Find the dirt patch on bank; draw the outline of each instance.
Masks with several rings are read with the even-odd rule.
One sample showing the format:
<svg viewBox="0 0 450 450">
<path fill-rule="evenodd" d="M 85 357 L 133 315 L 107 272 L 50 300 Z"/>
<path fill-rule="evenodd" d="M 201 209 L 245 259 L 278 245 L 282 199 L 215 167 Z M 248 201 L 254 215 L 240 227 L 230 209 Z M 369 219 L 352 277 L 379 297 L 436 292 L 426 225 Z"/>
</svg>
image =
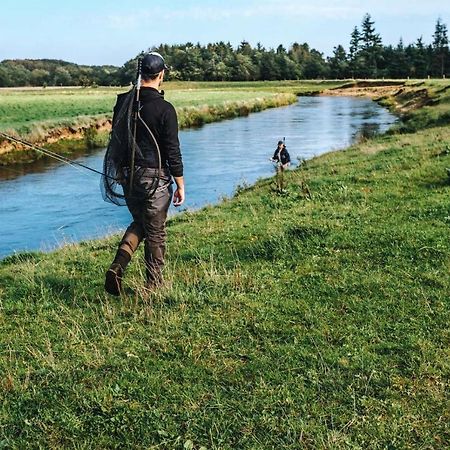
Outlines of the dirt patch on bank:
<svg viewBox="0 0 450 450">
<path fill-rule="evenodd" d="M 84 138 L 84 133 L 89 127 L 84 126 L 78 127 L 71 126 L 66 128 L 49 130 L 49 132 L 45 140 L 46 143 L 52 143 L 57 142 L 63 139 L 80 139 Z M 110 131 L 112 122 L 111 119 L 102 119 L 95 122 L 90 125 L 95 128 L 98 133 Z"/>
<path fill-rule="evenodd" d="M 401 116 L 410 112 L 435 103 L 436 101 L 430 93 L 430 90 L 426 88 L 424 82 L 419 82 L 412 84 L 402 81 L 382 81 L 378 82 L 374 81 L 361 81 L 354 83 L 350 83 L 335 89 L 329 89 L 323 92 L 319 95 L 340 96 L 352 96 L 369 98 L 388 108 L 393 112 Z"/>
<path fill-rule="evenodd" d="M 40 139 L 31 139 L 28 141 L 38 146 L 43 146 L 61 141 L 62 140 L 80 140 L 84 139 L 86 130 L 91 127 L 94 127 L 97 133 L 108 133 L 111 129 L 112 122 L 110 118 L 103 118 L 94 121 L 88 125 L 75 125 L 51 129 L 45 131 Z M 8 153 L 29 150 L 29 148 L 9 141 L 5 138 L 0 138 L 0 156 L 4 156 Z"/>
<path fill-rule="evenodd" d="M 402 83 L 375 85 L 372 83 L 362 83 L 347 85 L 334 89 L 328 89 L 322 92 L 320 95 L 335 96 L 345 96 L 368 97 L 376 100 L 378 99 L 396 95 L 401 92 L 404 86 L 403 81 Z"/>
</svg>

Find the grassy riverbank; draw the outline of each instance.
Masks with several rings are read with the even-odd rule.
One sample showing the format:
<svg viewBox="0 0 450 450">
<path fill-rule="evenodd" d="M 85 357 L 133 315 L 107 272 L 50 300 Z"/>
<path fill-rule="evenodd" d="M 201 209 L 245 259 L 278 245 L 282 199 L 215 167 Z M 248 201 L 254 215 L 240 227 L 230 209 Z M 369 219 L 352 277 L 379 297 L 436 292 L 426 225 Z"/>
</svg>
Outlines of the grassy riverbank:
<svg viewBox="0 0 450 450">
<path fill-rule="evenodd" d="M 103 275 L 118 242 L 119 237 L 69 246 L 51 254 L 32 253 L 10 257 L 0 263 L 0 363 L 2 402 L 0 413 L 0 443 L 5 447 L 237 449 L 302 448 L 417 448 L 438 449 L 450 447 L 448 399 L 450 367 L 449 363 L 450 221 L 449 203 L 450 127 L 418 120 L 426 110 L 409 111 L 415 132 L 381 136 L 307 162 L 302 169 L 287 173 L 287 194 L 275 194 L 273 180 L 264 180 L 217 206 L 178 216 L 169 222 L 167 288 L 148 298 L 142 296 L 143 273 L 136 257 L 126 278 L 127 295 L 120 299 L 108 298 L 102 291 Z M 441 91 L 428 114 L 448 114 L 447 91 Z"/>
<path fill-rule="evenodd" d="M 450 125 L 450 80 L 444 80 L 374 81 L 357 81 L 323 91 L 323 95 L 346 95 L 370 97 L 402 118 L 398 126 L 393 128 L 390 132 L 410 132 L 422 128 L 438 125 Z"/>
<path fill-rule="evenodd" d="M 47 143 L 52 150 L 66 153 L 86 145 L 84 141 L 85 130 L 93 126 L 95 130 L 91 144 L 101 146 L 106 144 L 109 131 L 111 114 L 117 93 L 124 92 L 124 88 L 47 88 L 43 89 L 0 89 L 0 131 L 19 136 L 34 143 Z M 184 128 L 244 115 L 273 107 L 283 106 L 295 102 L 296 94 L 318 92 L 326 88 L 338 86 L 340 82 L 287 82 L 239 82 L 235 83 L 175 82 L 165 83 L 166 97 L 177 109 L 180 127 Z M 0 140 L 0 164 L 31 161 L 39 157 L 35 151 L 18 151 L 6 141 Z"/>
</svg>

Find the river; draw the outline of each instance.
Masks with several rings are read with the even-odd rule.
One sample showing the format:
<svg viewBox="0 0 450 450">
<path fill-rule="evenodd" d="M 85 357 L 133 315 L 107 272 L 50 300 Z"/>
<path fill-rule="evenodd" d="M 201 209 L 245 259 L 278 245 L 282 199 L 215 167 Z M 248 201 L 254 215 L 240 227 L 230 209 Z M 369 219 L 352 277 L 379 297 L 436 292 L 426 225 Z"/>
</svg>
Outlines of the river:
<svg viewBox="0 0 450 450">
<path fill-rule="evenodd" d="M 215 203 L 224 196 L 230 196 L 238 184 L 252 184 L 259 178 L 272 175 L 274 170 L 269 160 L 275 149 L 277 141 L 285 137 L 286 145 L 295 167 L 299 159 L 307 159 L 326 152 L 347 147 L 362 133 L 385 132 L 396 120 L 395 116 L 369 99 L 353 97 L 299 97 L 298 102 L 290 106 L 267 110 L 244 117 L 206 125 L 200 128 L 181 130 L 180 137 L 185 168 L 186 202 L 182 210 L 199 208 L 207 204 Z M 126 207 L 118 207 L 103 201 L 100 192 L 98 175 L 53 161 L 41 160 L 34 164 L 0 168 L 0 258 L 16 252 L 39 250 L 48 251 L 66 243 L 104 236 L 122 229 L 128 225 L 130 217 Z M 80 156 L 77 161 L 100 170 L 105 149 Z"/>
</svg>

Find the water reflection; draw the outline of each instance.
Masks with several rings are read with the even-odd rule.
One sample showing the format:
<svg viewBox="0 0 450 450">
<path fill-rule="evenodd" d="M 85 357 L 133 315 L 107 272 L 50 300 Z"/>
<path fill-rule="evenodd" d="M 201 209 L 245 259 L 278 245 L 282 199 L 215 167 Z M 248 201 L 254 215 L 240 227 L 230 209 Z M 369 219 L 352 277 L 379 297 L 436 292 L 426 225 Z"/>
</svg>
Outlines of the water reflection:
<svg viewBox="0 0 450 450">
<path fill-rule="evenodd" d="M 28 163 L 23 163 L 11 164 L 7 166 L 0 166 L 0 181 L 11 180 L 26 175 L 36 173 L 43 173 L 48 172 L 60 166 L 61 162 L 46 156 L 42 156 L 35 161 Z M 100 149 L 89 150 L 87 149 L 77 149 L 70 152 L 71 153 L 62 155 L 76 161 L 79 158 L 98 154 Z M 102 148 L 99 152 L 103 152 Z"/>
<path fill-rule="evenodd" d="M 354 133 L 353 137 L 355 141 L 359 141 L 364 140 L 371 138 L 380 133 L 380 129 L 381 127 L 379 123 L 373 122 L 368 122 L 362 124 L 358 131 Z"/>
</svg>

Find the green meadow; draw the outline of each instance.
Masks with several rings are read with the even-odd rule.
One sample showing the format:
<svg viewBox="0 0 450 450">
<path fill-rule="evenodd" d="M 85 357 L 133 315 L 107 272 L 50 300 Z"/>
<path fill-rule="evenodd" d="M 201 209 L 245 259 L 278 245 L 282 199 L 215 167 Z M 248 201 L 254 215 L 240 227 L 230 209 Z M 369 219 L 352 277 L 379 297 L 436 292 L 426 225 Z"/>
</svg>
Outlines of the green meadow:
<svg viewBox="0 0 450 450">
<path fill-rule="evenodd" d="M 165 287 L 154 294 L 143 291 L 142 253 L 137 254 L 126 275 L 124 297 L 112 299 L 103 292 L 104 274 L 116 249 L 120 236 L 70 245 L 52 253 L 27 253 L 10 256 L 0 262 L 0 448 L 248 449 L 449 449 L 450 302 L 450 177 L 449 82 L 417 84 L 382 101 L 403 112 L 403 122 L 388 134 L 362 140 L 348 149 L 314 158 L 286 174 L 286 192 L 278 194 L 273 179 L 262 180 L 252 187 L 237 187 L 234 196 L 217 205 L 173 217 L 168 223 L 168 256 Z M 419 102 L 420 92 L 425 88 L 428 100 Z"/>
</svg>

